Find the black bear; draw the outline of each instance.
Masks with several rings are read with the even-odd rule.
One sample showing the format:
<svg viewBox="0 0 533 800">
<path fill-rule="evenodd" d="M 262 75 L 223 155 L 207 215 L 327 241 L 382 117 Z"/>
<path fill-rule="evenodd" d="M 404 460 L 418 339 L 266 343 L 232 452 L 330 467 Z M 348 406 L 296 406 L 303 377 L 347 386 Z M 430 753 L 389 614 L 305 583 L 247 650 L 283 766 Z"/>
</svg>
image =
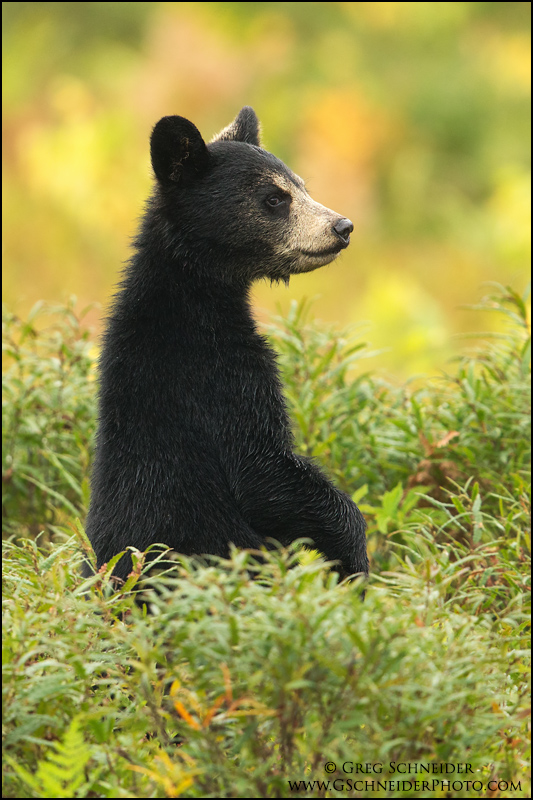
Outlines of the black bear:
<svg viewBox="0 0 533 800">
<path fill-rule="evenodd" d="M 156 183 L 135 242 L 136 251 L 125 271 L 107 321 L 100 363 L 99 420 L 87 532 L 96 554 L 98 568 L 130 544 L 142 550 L 159 541 L 184 554 L 228 555 L 230 542 L 241 548 L 262 548 L 270 537 L 284 544 L 307 536 L 328 559 L 338 561 L 342 576 L 368 572 L 364 518 L 353 501 L 330 482 L 314 463 L 293 453 L 293 440 L 274 353 L 258 331 L 250 309 L 249 293 L 252 282 L 260 278 L 288 281 L 291 275 L 313 270 L 334 260 L 349 243 L 352 222 L 311 199 L 301 179 L 259 144 L 259 123 L 252 108 L 244 107 L 233 122 L 207 145 L 193 123 L 177 115 L 162 118 L 151 135 L 151 157 Z M 131 558 L 126 554 L 113 572 L 124 580 L 131 569 Z"/>
</svg>

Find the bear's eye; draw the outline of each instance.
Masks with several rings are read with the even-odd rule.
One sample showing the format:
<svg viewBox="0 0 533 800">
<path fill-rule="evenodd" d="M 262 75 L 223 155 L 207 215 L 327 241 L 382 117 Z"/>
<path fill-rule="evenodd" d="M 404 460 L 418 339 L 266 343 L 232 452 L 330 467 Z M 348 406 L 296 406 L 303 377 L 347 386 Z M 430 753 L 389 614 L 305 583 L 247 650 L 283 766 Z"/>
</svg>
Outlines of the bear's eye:
<svg viewBox="0 0 533 800">
<path fill-rule="evenodd" d="M 284 202 L 284 197 L 279 195 L 280 194 L 273 194 L 268 197 L 266 201 L 267 205 L 274 208 L 278 206 Z"/>
</svg>

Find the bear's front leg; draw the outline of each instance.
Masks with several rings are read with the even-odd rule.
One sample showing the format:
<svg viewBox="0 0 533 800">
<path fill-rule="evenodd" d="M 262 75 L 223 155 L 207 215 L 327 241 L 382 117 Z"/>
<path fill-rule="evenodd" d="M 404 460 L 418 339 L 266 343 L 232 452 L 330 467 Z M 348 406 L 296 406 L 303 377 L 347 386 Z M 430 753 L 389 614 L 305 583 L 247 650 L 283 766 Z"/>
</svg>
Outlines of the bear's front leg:
<svg viewBox="0 0 533 800">
<path fill-rule="evenodd" d="M 262 536 L 271 537 L 286 545 L 298 538 L 310 538 L 328 560 L 340 562 L 340 573 L 342 577 L 358 573 L 368 574 L 368 560 L 366 548 L 365 521 L 356 504 L 344 493 L 337 489 L 311 461 L 290 453 L 270 453 L 261 457 L 249 456 L 241 466 L 235 490 L 235 498 L 241 514 L 249 525 Z"/>
</svg>

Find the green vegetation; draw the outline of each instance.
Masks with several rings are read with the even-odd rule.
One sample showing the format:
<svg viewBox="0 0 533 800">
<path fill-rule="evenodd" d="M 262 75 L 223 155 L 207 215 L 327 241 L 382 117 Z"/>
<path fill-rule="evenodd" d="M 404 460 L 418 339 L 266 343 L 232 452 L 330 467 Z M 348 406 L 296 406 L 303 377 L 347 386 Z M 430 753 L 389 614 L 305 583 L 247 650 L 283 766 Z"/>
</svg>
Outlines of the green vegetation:
<svg viewBox="0 0 533 800">
<path fill-rule="evenodd" d="M 96 415 L 95 373 L 88 331 L 82 330 L 81 323 L 85 312 L 77 317 L 74 304 L 73 300 L 66 306 L 47 306 L 39 301 L 24 321 L 3 309 L 3 383 L 2 428 L 3 532 L 35 537 L 44 528 L 47 540 L 57 529 L 57 524 L 86 514 L 89 492 L 88 477 Z"/>
<path fill-rule="evenodd" d="M 94 353 L 73 304 L 60 310 L 38 306 L 26 321 L 4 314 L 4 593 L 4 797 L 357 797 L 530 796 L 527 745 L 529 535 L 529 334 L 524 297 L 504 288 L 483 306 L 508 317 L 509 331 L 460 359 L 450 376 L 395 387 L 361 369 L 368 351 L 354 335 L 320 329 L 307 321 L 306 307 L 296 306 L 270 330 L 279 351 L 300 450 L 318 459 L 365 510 L 373 571 L 363 604 L 358 584 L 344 584 L 307 550 L 273 551 L 257 562 L 253 553 L 236 552 L 230 561 L 205 565 L 186 559 L 143 586 L 141 553 L 126 587 L 117 590 L 106 573 L 83 582 L 79 575 L 80 550 L 87 547 L 81 526 L 87 503 L 87 479 L 95 417 Z M 391 771 L 390 764 L 470 764 L 473 773 L 401 774 Z M 348 788 L 346 780 L 412 780 L 412 785 Z M 342 773 L 345 762 L 374 766 L 371 774 Z M 298 785 L 297 781 L 329 781 L 329 787 Z M 461 781 L 452 789 L 431 781 Z M 132 588 L 142 592 L 135 604 Z"/>
</svg>

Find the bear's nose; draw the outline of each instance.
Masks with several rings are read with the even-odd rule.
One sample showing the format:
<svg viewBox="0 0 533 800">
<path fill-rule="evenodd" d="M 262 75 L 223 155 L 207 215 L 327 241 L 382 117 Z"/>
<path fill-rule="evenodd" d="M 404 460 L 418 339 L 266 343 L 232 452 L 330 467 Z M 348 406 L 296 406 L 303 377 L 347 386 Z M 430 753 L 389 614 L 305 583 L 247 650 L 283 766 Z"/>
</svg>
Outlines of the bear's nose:
<svg viewBox="0 0 533 800">
<path fill-rule="evenodd" d="M 350 234 L 353 230 L 353 223 L 347 218 L 341 218 L 333 227 L 334 231 L 344 244 L 346 246 L 349 244 Z"/>
</svg>

